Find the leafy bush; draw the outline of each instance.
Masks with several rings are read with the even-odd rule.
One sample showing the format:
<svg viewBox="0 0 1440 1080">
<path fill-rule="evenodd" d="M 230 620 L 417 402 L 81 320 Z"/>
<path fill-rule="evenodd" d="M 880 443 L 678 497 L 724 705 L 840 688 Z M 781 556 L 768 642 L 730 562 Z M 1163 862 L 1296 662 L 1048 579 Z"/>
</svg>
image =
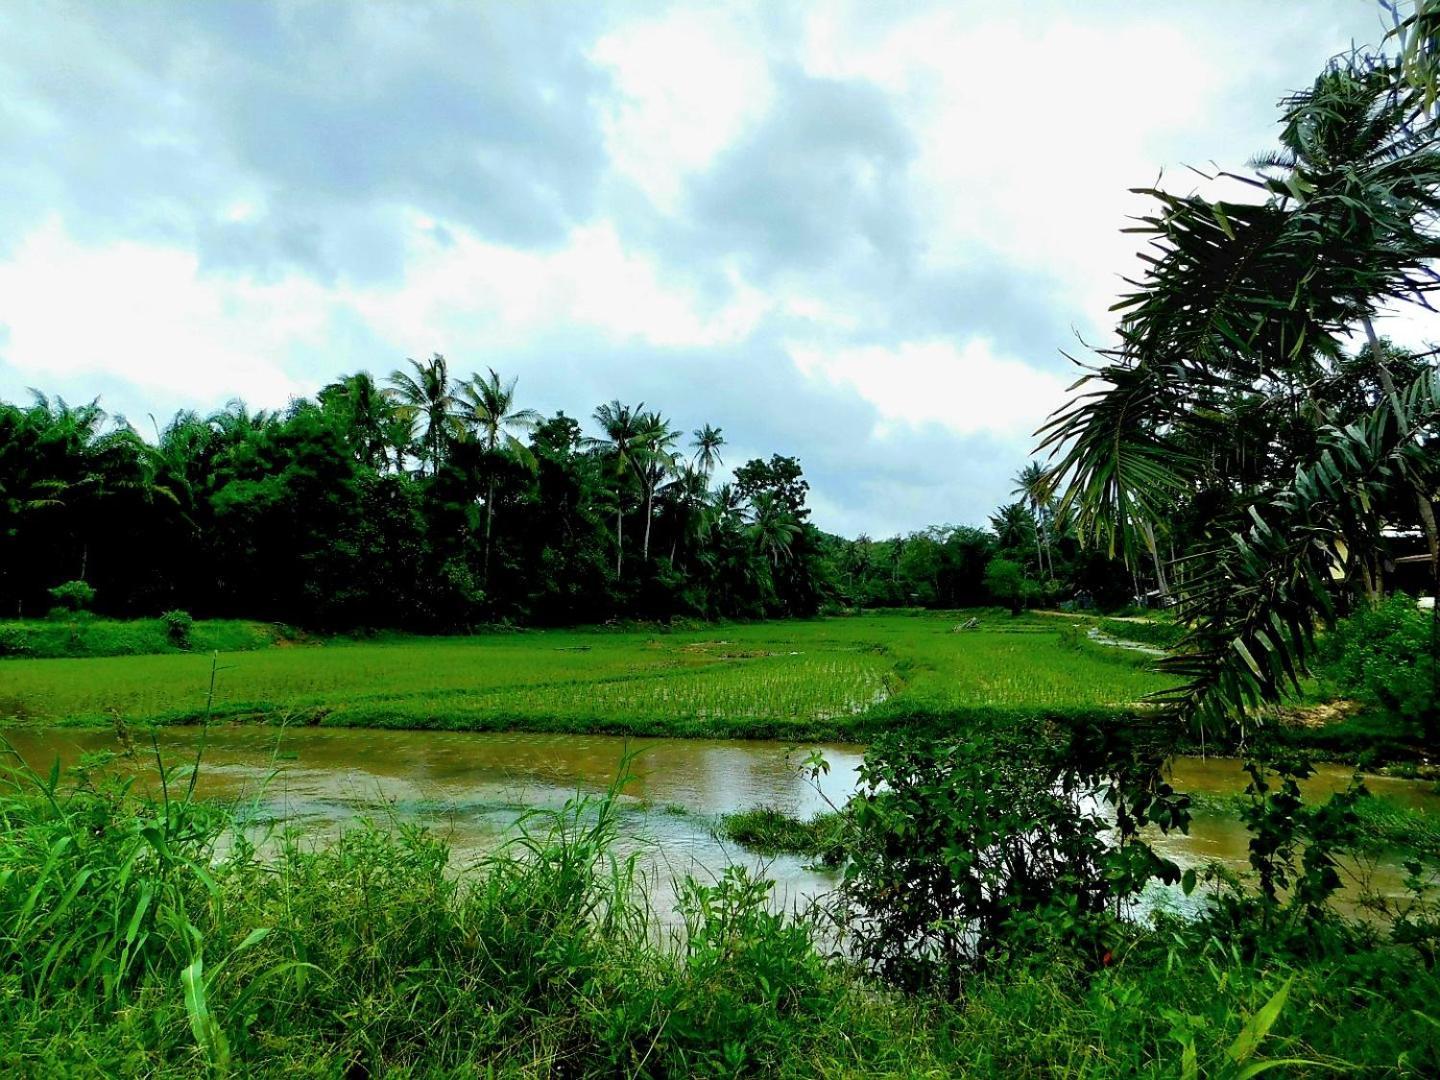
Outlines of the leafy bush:
<svg viewBox="0 0 1440 1080">
<path fill-rule="evenodd" d="M 861 789 L 848 805 L 851 829 L 842 895 L 857 955 L 888 980 L 909 988 L 932 988 L 956 998 L 963 973 L 983 969 L 995 956 L 1054 950 L 1092 964 L 1108 952 L 1117 932 L 1118 904 L 1137 893 L 1151 874 L 1136 871 L 1136 844 L 1110 845 L 1111 824 L 1098 813 L 1103 784 L 1081 782 L 1073 772 L 1045 761 L 1045 754 L 1016 755 L 982 734 L 959 740 L 933 740 L 900 735 L 873 744 L 858 775 Z"/>
<path fill-rule="evenodd" d="M 458 868 L 441 842 L 421 828 L 352 826 L 326 844 L 298 832 L 274 837 L 262 856 L 225 814 L 189 797 L 183 772 L 170 772 L 166 786 L 124 779 L 141 763 L 128 755 L 70 774 L 0 773 L 0 1075 L 292 1076 L 1030 1076 L 1247 1075 L 1310 1061 L 1363 1074 L 1440 1075 L 1433 1015 L 1440 976 L 1415 956 L 1434 958 L 1435 907 L 1407 908 L 1395 948 L 1353 947 L 1299 961 L 1259 944 L 1253 955 L 1218 938 L 1212 923 L 1167 923 L 1158 932 L 1117 921 L 1114 962 L 1077 973 L 1072 950 L 1043 949 L 1035 962 L 973 975 L 963 1001 L 949 1004 L 879 989 L 822 947 L 823 924 L 777 911 L 771 884 L 738 867 L 676 889 L 681 926 L 667 933 L 641 893 L 634 861 L 618 856 L 615 794 L 529 817 L 514 840 L 475 866 Z"/>
<path fill-rule="evenodd" d="M 194 619 L 189 613 L 183 610 L 176 609 L 165 612 L 161 615 L 161 620 L 166 630 L 167 640 L 172 644 L 183 649 L 188 649 L 191 644 L 191 636 L 194 625 Z"/>
<path fill-rule="evenodd" d="M 89 610 L 93 605 L 96 594 L 95 589 L 86 582 L 79 580 L 71 580 L 48 590 L 58 607 L 70 612 L 75 612 Z"/>
<path fill-rule="evenodd" d="M 1187 633 L 1187 628 L 1182 624 L 1172 621 L 1149 619 L 1143 620 L 1111 618 L 1101 618 L 1097 624 L 1102 632 L 1111 637 L 1140 643 L 1163 649 L 1172 649 L 1179 645 Z"/>
<path fill-rule="evenodd" d="M 1412 598 L 1398 594 L 1377 605 L 1364 609 L 1343 621 L 1324 640 L 1321 671 L 1337 690 L 1383 709 L 1417 734 L 1434 729 L 1440 721 L 1440 706 L 1435 697 L 1436 663 L 1433 614 L 1419 610 Z"/>
<path fill-rule="evenodd" d="M 29 655 L 33 651 L 29 640 L 29 636 L 22 627 L 14 626 L 0 626 L 0 657 Z"/>
</svg>

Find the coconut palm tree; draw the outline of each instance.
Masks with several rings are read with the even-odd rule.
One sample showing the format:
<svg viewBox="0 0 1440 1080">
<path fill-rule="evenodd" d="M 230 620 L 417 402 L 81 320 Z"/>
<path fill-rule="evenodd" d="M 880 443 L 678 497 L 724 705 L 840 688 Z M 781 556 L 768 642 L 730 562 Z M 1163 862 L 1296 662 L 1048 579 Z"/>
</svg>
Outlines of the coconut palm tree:
<svg viewBox="0 0 1440 1080">
<path fill-rule="evenodd" d="M 447 441 L 461 432 L 456 411 L 458 404 L 448 372 L 448 365 L 443 355 L 435 353 L 429 361 L 421 362 L 407 358 L 412 370 L 395 369 L 389 378 L 391 396 L 397 407 L 421 427 L 420 452 L 423 473 L 424 462 L 429 462 L 433 472 L 443 463 Z"/>
<path fill-rule="evenodd" d="M 1053 516 L 1052 480 L 1049 473 L 1037 462 L 1031 461 L 1014 478 L 1015 487 L 1011 493 L 1020 496 L 1033 515 L 1036 524 L 1035 533 L 1037 559 L 1041 574 L 1053 577 L 1054 573 L 1050 547 L 1049 527 Z"/>
<path fill-rule="evenodd" d="M 322 388 L 317 396 L 322 406 L 337 405 L 343 409 L 348 428 L 348 436 L 355 449 L 357 460 L 373 468 L 384 468 L 388 443 L 386 437 L 386 425 L 394 411 L 394 407 L 371 375 L 363 371 L 343 376 Z"/>
<path fill-rule="evenodd" d="M 639 457 L 643 454 L 643 428 L 640 422 L 644 403 L 632 408 L 616 399 L 597 407 L 593 416 L 603 433 L 602 438 L 587 438 L 586 445 L 593 450 L 609 455 L 612 475 L 615 481 L 616 505 L 615 539 L 616 547 L 616 577 L 621 575 L 623 564 L 623 537 L 624 481 L 638 466 Z"/>
<path fill-rule="evenodd" d="M 418 452 L 415 439 L 415 417 L 409 410 L 393 408 L 382 424 L 382 433 L 383 447 L 392 454 L 395 473 L 404 473 L 406 459 Z"/>
<path fill-rule="evenodd" d="M 653 518 L 654 497 L 660 485 L 674 471 L 677 461 L 675 446 L 681 436 L 660 413 L 653 411 L 639 415 L 637 422 L 641 428 L 636 452 L 633 456 L 633 466 L 640 484 L 645 505 L 645 527 L 642 545 L 642 557 L 648 561 Z"/>
<path fill-rule="evenodd" d="M 724 465 L 719 450 L 726 443 L 721 429 L 707 423 L 692 433 L 692 447 L 695 452 L 692 460 L 704 476 L 709 477 L 717 465 Z"/>
<path fill-rule="evenodd" d="M 757 551 L 773 568 L 789 556 L 792 543 L 801 531 L 798 523 L 773 492 L 763 491 L 756 494 L 751 503 L 751 520 L 747 531 Z"/>
<path fill-rule="evenodd" d="M 1018 551 L 1029 546 L 1033 543 L 1036 532 L 1036 525 L 1034 517 L 1029 508 L 1021 501 L 1001 506 L 991 517 L 991 525 L 1000 548 Z"/>
<path fill-rule="evenodd" d="M 476 376 L 461 385 L 458 397 L 458 416 L 465 429 L 475 437 L 490 456 L 503 451 L 532 470 L 536 467 L 534 457 L 518 436 L 532 432 L 542 419 L 534 409 L 515 409 L 516 377 L 504 384 L 492 367 L 486 377 Z M 482 572 L 482 581 L 488 581 L 495 503 L 496 475 L 492 464 L 489 470 L 486 498 L 486 512 Z"/>
<path fill-rule="evenodd" d="M 670 561 L 675 563 L 680 541 L 684 540 L 688 546 L 701 543 L 708 532 L 709 517 L 705 512 L 709 493 L 706 473 L 688 461 L 681 465 L 670 480 L 660 491 L 661 499 L 674 508 L 674 525 Z"/>
</svg>

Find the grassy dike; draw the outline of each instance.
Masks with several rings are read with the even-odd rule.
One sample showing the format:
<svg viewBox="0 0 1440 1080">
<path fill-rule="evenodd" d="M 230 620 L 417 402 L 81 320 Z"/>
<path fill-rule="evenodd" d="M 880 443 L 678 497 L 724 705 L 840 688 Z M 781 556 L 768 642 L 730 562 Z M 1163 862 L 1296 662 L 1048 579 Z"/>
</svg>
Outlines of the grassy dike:
<svg viewBox="0 0 1440 1080">
<path fill-rule="evenodd" d="M 281 625 L 247 620 L 205 620 L 173 626 L 160 618 L 120 620 L 93 617 L 82 613 L 61 618 L 0 621 L 0 659 L 35 659 L 84 658 L 170 654 L 253 651 L 304 639 L 295 630 Z"/>
</svg>

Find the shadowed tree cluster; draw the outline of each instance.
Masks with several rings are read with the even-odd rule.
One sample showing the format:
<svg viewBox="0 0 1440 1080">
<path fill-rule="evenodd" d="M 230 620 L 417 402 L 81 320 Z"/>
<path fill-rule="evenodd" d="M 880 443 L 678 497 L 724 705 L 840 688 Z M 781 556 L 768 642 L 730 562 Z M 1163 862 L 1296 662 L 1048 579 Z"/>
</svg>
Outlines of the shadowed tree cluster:
<svg viewBox="0 0 1440 1080">
<path fill-rule="evenodd" d="M 613 400 L 594 410 L 595 437 L 564 412 L 545 418 L 518 400 L 516 383 L 492 371 L 458 380 L 439 354 L 377 380 L 366 372 L 345 376 L 278 412 L 252 412 L 240 401 L 208 416 L 181 411 L 146 440 L 123 418 L 106 415 L 97 402 L 76 406 L 37 393 L 30 404 L 0 404 L 0 603 L 7 614 L 42 614 L 51 604 L 49 589 L 71 580 L 92 586 L 98 610 L 128 616 L 180 607 L 198 614 L 269 618 L 325 627 L 384 626 L 449 629 L 496 618 L 566 623 L 622 616 L 760 616 L 813 613 L 830 594 L 827 540 L 809 521 L 799 461 L 780 456 L 739 466 L 736 484 L 712 485 L 726 442 L 720 429 L 707 424 L 687 439 L 660 411 Z"/>
</svg>

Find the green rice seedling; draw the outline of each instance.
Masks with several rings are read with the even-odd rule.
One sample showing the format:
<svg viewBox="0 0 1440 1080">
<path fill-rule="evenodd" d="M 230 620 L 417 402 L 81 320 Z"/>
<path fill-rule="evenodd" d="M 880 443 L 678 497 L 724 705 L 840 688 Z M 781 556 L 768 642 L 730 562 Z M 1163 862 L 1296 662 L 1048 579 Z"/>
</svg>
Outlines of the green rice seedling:
<svg viewBox="0 0 1440 1080">
<path fill-rule="evenodd" d="M 290 718 L 326 724 L 487 729 L 516 728 L 658 734 L 829 737 L 860 733 L 870 722 L 911 713 L 1104 709 L 1121 716 L 1168 681 L 1127 658 L 1065 648 L 1058 626 L 1037 621 L 1023 633 L 982 629 L 954 635 L 949 617 L 869 616 L 733 627 L 652 638 L 638 634 L 592 631 L 537 632 L 341 643 L 317 647 L 226 653 L 212 711 L 217 718 Z M 209 665 L 201 656 L 176 654 L 69 660 L 8 660 L 0 669 L 0 724 L 107 723 L 113 713 L 148 722 L 197 721 L 208 682 Z"/>
</svg>

